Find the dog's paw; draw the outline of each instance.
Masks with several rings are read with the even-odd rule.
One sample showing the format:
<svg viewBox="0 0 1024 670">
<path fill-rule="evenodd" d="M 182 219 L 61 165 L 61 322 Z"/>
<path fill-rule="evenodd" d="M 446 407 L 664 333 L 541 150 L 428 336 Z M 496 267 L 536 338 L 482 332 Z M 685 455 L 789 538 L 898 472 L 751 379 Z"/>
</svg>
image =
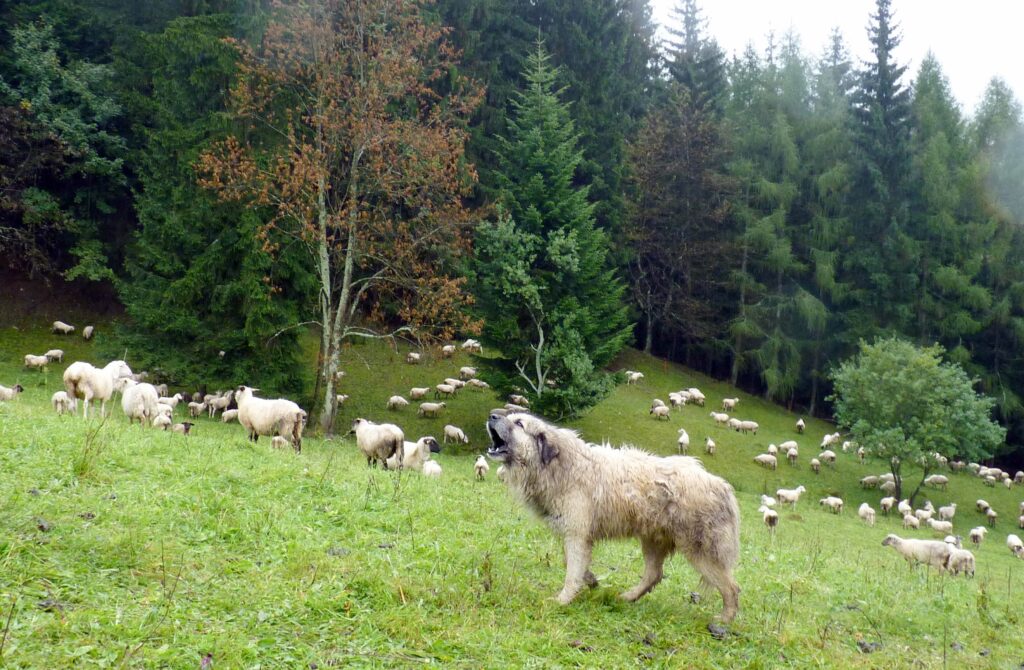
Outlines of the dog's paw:
<svg viewBox="0 0 1024 670">
<path fill-rule="evenodd" d="M 575 599 L 576 593 L 563 590 L 555 597 L 556 602 L 563 606 L 568 605 Z"/>
</svg>

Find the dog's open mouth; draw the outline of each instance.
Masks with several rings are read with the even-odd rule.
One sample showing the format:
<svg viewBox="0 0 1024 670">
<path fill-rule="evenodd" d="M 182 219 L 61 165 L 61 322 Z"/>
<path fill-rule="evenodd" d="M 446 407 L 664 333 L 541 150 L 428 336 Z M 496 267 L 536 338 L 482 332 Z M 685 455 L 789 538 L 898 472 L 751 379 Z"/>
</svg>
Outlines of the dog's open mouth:
<svg viewBox="0 0 1024 670">
<path fill-rule="evenodd" d="M 490 458 L 499 460 L 504 458 L 508 453 L 508 446 L 507 444 L 492 426 L 488 425 L 487 428 L 493 444 L 488 449 L 487 453 Z"/>
</svg>

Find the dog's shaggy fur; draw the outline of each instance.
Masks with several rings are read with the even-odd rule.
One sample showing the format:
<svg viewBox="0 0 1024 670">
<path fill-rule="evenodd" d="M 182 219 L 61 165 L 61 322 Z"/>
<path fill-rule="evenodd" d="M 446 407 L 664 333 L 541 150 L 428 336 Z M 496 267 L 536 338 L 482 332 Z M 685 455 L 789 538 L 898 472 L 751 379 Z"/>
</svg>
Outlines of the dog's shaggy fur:
<svg viewBox="0 0 1024 670">
<path fill-rule="evenodd" d="M 706 471 L 697 459 L 682 456 L 658 457 L 637 449 L 588 445 L 573 431 L 553 426 L 530 414 L 492 412 L 486 425 L 493 442 L 487 456 L 504 464 L 503 481 L 564 540 L 566 573 L 564 585 L 556 600 L 569 604 L 585 585 L 596 586 L 596 580 L 590 569 L 592 545 L 602 539 L 636 537 L 641 543 L 646 565 L 641 581 L 621 597 L 632 602 L 653 589 L 662 580 L 664 560 L 676 550 L 684 554 L 701 576 L 704 583 L 719 589 L 724 604 L 720 619 L 731 622 L 738 610 L 739 587 L 732 575 L 739 553 L 739 511 L 733 489 L 726 481 Z"/>
</svg>

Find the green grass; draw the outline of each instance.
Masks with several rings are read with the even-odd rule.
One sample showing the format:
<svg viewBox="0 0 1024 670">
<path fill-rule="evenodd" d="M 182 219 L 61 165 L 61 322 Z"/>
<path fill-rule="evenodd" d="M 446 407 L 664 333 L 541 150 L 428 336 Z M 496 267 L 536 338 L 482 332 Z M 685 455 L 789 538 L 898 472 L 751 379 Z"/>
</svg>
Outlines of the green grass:
<svg viewBox="0 0 1024 670">
<path fill-rule="evenodd" d="M 928 492 L 935 505 L 958 501 L 957 533 L 982 522 L 972 502 L 984 496 L 1003 516 L 978 551 L 975 580 L 942 578 L 921 568 L 913 571 L 880 541 L 889 532 L 903 533 L 894 517 L 867 528 L 854 514 L 862 500 L 877 506 L 880 493 L 858 489 L 859 477 L 884 471 L 882 463 L 858 464 L 852 454 L 840 454 L 838 466 L 816 477 L 807 466 L 829 424 L 811 420 L 803 438 L 792 432 L 795 415 L 680 368 L 629 351 L 618 364 L 646 372 L 643 384 L 621 388 L 575 426 L 591 441 L 631 442 L 662 455 L 674 452 L 678 427 L 687 427 L 697 454 L 706 434 L 717 440 L 718 454 L 704 462 L 735 485 L 742 509 L 741 611 L 726 640 L 713 640 L 705 627 L 721 606 L 717 593 L 691 603 L 696 574 L 681 557 L 670 561 L 663 585 L 634 605 L 615 598 L 639 578 L 642 562 L 636 542 L 613 542 L 597 546 L 594 569 L 602 584 L 564 609 L 553 602 L 563 576 L 559 542 L 510 497 L 492 473 L 483 483 L 472 480 L 472 461 L 486 447 L 483 423 L 488 409 L 502 403 L 489 392 L 463 390 L 439 419 L 417 419 L 413 406 L 397 413 L 383 410 L 386 397 L 453 376 L 468 357 L 404 365 L 404 354 L 373 344 L 348 349 L 341 427 L 357 416 L 399 422 L 410 439 L 440 432 L 449 421 L 466 429 L 472 444 L 436 455 L 445 472 L 440 480 L 368 470 L 350 439 L 306 439 L 302 455 L 246 443 L 241 427 L 202 419 L 190 438 L 127 426 L 117 403 L 106 423 L 54 416 L 47 403 L 70 359 L 93 360 L 93 345 L 36 330 L 0 332 L 0 384 L 22 383 L 27 391 L 13 403 L 0 403 L 0 665 L 13 668 L 197 668 L 204 654 L 213 654 L 214 668 L 443 667 L 952 668 L 1017 668 L 1024 660 L 1022 562 L 1004 548 L 1022 491 L 986 488 L 968 475 L 953 475 L 948 493 Z M 756 511 L 759 493 L 802 483 L 809 489 L 796 512 L 784 511 L 776 538 L 768 536 Z M 670 422 L 656 422 L 646 413 L 651 399 L 692 384 L 704 389 L 709 406 L 674 412 Z M 708 414 L 728 394 L 742 397 L 736 415 L 761 423 L 759 436 L 744 436 L 713 426 Z M 768 473 L 750 460 L 768 444 L 793 437 L 801 443 L 800 465 Z M 57 345 L 70 356 L 43 375 L 20 368 L 23 353 L 41 353 Z M 828 493 L 843 496 L 848 509 L 838 518 L 819 509 L 815 501 Z M 857 650 L 858 639 L 882 643 L 871 655 Z"/>
</svg>

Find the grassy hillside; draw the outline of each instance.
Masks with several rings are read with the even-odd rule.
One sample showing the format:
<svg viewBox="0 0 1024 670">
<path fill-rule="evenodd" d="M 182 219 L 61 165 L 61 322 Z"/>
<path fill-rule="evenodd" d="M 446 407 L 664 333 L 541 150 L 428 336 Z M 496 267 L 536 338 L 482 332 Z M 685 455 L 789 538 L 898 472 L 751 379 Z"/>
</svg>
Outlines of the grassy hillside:
<svg viewBox="0 0 1024 670">
<path fill-rule="evenodd" d="M 696 575 L 681 557 L 670 561 L 663 585 L 634 605 L 617 601 L 616 594 L 636 583 L 643 565 L 636 542 L 599 544 L 593 567 L 602 584 L 565 609 L 553 602 L 563 576 L 559 543 L 509 496 L 492 474 L 482 483 L 472 480 L 472 460 L 486 447 L 483 423 L 488 409 L 502 402 L 488 392 L 463 390 L 440 419 L 418 419 L 412 407 L 394 414 L 383 409 L 386 397 L 454 375 L 467 357 L 405 365 L 404 354 L 373 344 L 349 348 L 343 391 L 352 395 L 338 423 L 360 416 L 399 422 L 411 439 L 454 423 L 466 429 L 472 444 L 436 455 L 445 472 L 441 479 L 368 470 L 350 439 L 307 439 L 301 456 L 246 443 L 241 427 L 202 419 L 190 438 L 127 426 L 118 405 L 105 423 L 55 416 L 47 404 L 67 362 L 41 374 L 20 368 L 21 356 L 61 345 L 73 359 L 95 360 L 91 345 L 36 330 L 0 332 L 0 384 L 23 383 L 26 393 L 0 410 L 0 662 L 12 668 L 145 667 L 195 668 L 210 653 L 216 668 L 417 667 L 433 664 L 455 667 L 900 667 L 1017 668 L 1024 660 L 1023 562 L 1012 558 L 1004 545 L 1024 490 L 988 489 L 967 475 L 953 475 L 948 493 L 928 492 L 935 505 L 958 501 L 957 533 L 983 522 L 972 502 L 984 496 L 1003 516 L 980 549 L 975 579 L 944 579 L 921 568 L 913 571 L 880 541 L 888 532 L 902 533 L 898 521 L 881 517 L 873 529 L 861 523 L 854 512 L 862 500 L 877 506 L 879 493 L 858 489 L 859 477 L 884 471 L 882 462 L 857 463 L 852 454 L 841 454 L 837 467 L 815 476 L 807 466 L 829 424 L 811 420 L 802 438 L 793 432 L 794 415 L 685 370 L 630 351 L 620 365 L 645 372 L 643 384 L 621 388 L 575 426 L 591 441 L 631 442 L 662 455 L 674 452 L 678 427 L 687 427 L 697 454 L 706 434 L 718 442 L 718 454 L 705 464 L 735 485 L 742 509 L 741 612 L 725 640 L 712 639 L 705 626 L 721 606 L 717 593 L 691 602 Z M 799 484 L 809 489 L 796 511 L 784 510 L 777 536 L 769 537 L 756 512 L 759 493 Z M 647 413 L 651 398 L 692 384 L 705 390 L 709 406 L 674 412 L 670 422 L 656 422 Z M 707 413 L 732 394 L 742 397 L 736 415 L 761 423 L 758 436 L 744 436 L 714 426 Z M 792 438 L 801 444 L 800 464 L 768 473 L 750 460 L 768 444 Z M 819 509 L 815 501 L 828 493 L 845 498 L 847 510 L 838 518 Z M 865 654 L 857 643 L 880 645 Z"/>
</svg>

